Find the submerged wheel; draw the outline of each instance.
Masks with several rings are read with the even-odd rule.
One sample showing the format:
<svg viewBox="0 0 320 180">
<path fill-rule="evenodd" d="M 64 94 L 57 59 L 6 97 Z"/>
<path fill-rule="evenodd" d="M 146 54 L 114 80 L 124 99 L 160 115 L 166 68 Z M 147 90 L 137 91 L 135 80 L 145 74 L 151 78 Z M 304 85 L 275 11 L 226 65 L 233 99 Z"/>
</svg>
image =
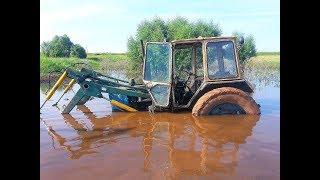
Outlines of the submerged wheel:
<svg viewBox="0 0 320 180">
<path fill-rule="evenodd" d="M 260 114 L 260 110 L 259 105 L 253 100 L 254 99 L 242 90 L 230 87 L 224 87 L 222 88 L 218 88 L 210 91 L 206 93 L 200 98 L 198 100 L 194 106 L 192 112 L 192 114 L 196 116 L 203 115 L 212 115 L 233 114 L 256 114 L 254 115 Z"/>
</svg>

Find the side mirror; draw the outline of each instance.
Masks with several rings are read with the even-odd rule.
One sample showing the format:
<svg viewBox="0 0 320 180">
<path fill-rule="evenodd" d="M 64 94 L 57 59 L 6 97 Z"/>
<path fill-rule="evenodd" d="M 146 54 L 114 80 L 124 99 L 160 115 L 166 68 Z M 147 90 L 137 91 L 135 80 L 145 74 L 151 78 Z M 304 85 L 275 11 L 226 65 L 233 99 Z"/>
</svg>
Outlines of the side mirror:
<svg viewBox="0 0 320 180">
<path fill-rule="evenodd" d="M 142 60 L 144 59 L 145 51 L 145 49 L 144 44 L 142 38 L 140 41 L 141 46 Z"/>
<path fill-rule="evenodd" d="M 162 42 L 168 42 L 168 35 L 167 31 L 164 30 L 163 33 L 164 37 L 164 41 Z"/>
<path fill-rule="evenodd" d="M 244 43 L 244 38 L 241 36 L 238 41 L 238 45 L 241 47 Z"/>
<path fill-rule="evenodd" d="M 240 50 L 244 43 L 244 38 L 242 36 L 238 38 L 237 43 L 237 50 L 239 51 Z"/>
</svg>

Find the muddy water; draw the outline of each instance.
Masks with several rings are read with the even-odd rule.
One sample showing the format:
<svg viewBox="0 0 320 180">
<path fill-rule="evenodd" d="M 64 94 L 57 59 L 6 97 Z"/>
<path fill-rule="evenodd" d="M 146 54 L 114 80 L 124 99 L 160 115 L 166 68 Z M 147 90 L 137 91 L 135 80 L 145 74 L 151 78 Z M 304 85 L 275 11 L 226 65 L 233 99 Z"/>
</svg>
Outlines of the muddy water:
<svg viewBox="0 0 320 180">
<path fill-rule="evenodd" d="M 51 106 L 60 95 L 61 91 L 55 94 L 53 100 L 43 107 L 40 122 L 40 173 L 41 179 L 279 179 L 280 169 L 280 130 L 279 86 L 271 85 L 263 85 L 258 88 L 253 96 L 261 106 L 262 116 L 225 116 L 193 117 L 190 112 L 178 113 L 157 113 L 152 115 L 147 112 L 130 113 L 120 112 L 111 112 L 110 104 L 104 100 L 94 99 L 75 109 L 68 115 L 60 115 L 59 110 L 73 95 L 72 90 L 62 100 L 57 108 Z M 41 102 L 43 101 L 46 88 L 44 84 L 40 90 Z"/>
</svg>

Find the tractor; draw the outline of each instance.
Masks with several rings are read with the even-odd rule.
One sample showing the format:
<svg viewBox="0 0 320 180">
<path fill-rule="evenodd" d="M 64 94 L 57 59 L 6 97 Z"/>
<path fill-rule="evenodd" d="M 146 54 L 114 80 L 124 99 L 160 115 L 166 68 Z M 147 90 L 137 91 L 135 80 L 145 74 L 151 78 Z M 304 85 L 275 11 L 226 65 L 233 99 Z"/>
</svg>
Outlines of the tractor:
<svg viewBox="0 0 320 180">
<path fill-rule="evenodd" d="M 46 101 L 50 99 L 53 94 L 62 83 L 67 76 L 72 79 L 63 94 L 67 92 L 74 83 L 78 83 L 80 88 L 61 113 L 69 113 L 77 105 L 83 104 L 93 97 L 103 98 L 111 102 L 114 110 L 122 110 L 131 112 L 148 110 L 152 112 L 159 111 L 169 111 L 174 112 L 186 110 L 190 110 L 194 116 L 207 115 L 244 114 L 260 114 L 260 107 L 251 96 L 254 90 L 250 83 L 245 80 L 243 76 L 243 71 L 240 64 L 238 52 L 244 42 L 243 38 L 238 39 L 235 37 L 198 37 L 198 38 L 158 42 L 148 42 L 144 43 L 141 39 L 141 46 L 143 62 L 143 84 L 137 84 L 135 80 L 127 81 L 104 75 L 95 71 L 84 68 L 79 71 L 71 69 L 67 69 L 47 95 Z M 107 93 L 109 98 L 102 94 Z"/>
</svg>

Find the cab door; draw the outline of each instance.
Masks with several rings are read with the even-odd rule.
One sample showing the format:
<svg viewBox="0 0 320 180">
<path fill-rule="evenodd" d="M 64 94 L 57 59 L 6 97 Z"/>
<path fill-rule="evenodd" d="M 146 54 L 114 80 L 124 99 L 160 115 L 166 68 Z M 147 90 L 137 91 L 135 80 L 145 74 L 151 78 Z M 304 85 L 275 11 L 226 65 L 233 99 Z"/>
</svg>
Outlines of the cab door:
<svg viewBox="0 0 320 180">
<path fill-rule="evenodd" d="M 172 47 L 171 43 L 165 42 L 148 42 L 146 45 L 145 51 L 143 79 L 144 83 L 149 90 L 149 92 L 151 95 L 152 99 L 156 106 L 164 107 L 168 107 L 171 93 L 172 73 Z"/>
</svg>

